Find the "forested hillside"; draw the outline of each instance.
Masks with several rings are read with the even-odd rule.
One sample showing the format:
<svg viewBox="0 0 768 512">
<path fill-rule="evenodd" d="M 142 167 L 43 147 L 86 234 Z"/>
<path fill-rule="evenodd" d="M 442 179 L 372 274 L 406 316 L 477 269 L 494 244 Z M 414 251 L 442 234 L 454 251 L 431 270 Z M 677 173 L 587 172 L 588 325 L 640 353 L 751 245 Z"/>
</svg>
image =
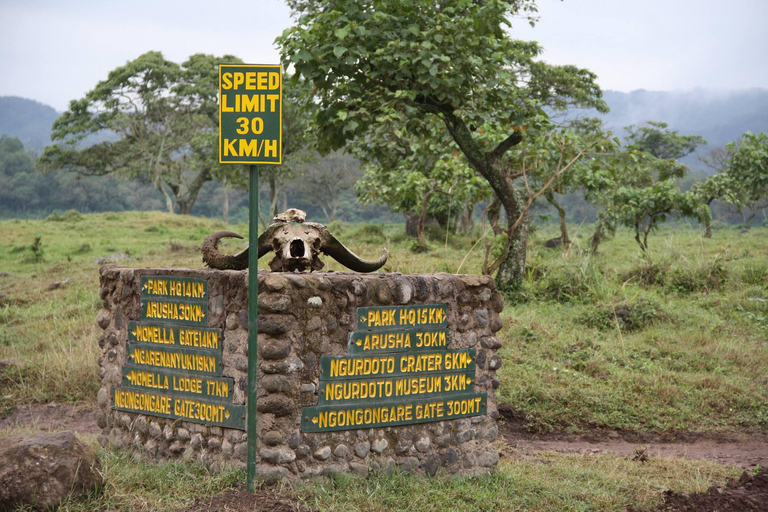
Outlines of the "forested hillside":
<svg viewBox="0 0 768 512">
<path fill-rule="evenodd" d="M 33 169 L 35 158 L 50 141 L 52 123 L 60 115 L 53 108 L 33 100 L 16 97 L 0 97 L 0 136 L 19 139 L 27 156 L 14 155 L 14 166 L 6 165 L 10 156 L 0 156 L 0 181 L 3 187 L 0 208 L 0 218 L 19 217 L 45 217 L 55 210 L 77 209 L 84 212 L 163 209 L 163 196 L 149 184 L 135 180 L 125 181 L 110 177 L 79 177 L 60 171 L 45 176 Z M 650 120 L 667 122 L 671 128 L 685 134 L 700 135 L 709 143 L 682 160 L 695 171 L 712 173 L 696 158 L 707 151 L 738 139 L 746 131 L 768 131 L 768 90 L 714 91 L 697 89 L 690 91 L 654 91 L 638 90 L 631 92 L 606 91 L 604 97 L 611 111 L 601 116 L 607 128 L 622 137 L 626 137 L 625 126 L 641 124 Z M 318 220 L 336 219 L 354 221 L 378 219 L 396 221 L 403 218 L 386 207 L 362 207 L 355 198 L 353 184 L 363 174 L 352 158 L 347 155 L 341 167 L 348 176 L 339 179 L 339 170 L 332 161 L 317 159 L 302 166 L 301 173 L 307 177 L 298 181 L 282 180 L 277 196 L 277 207 L 289 205 L 307 210 L 311 218 Z M 233 222 L 247 220 L 247 196 L 243 191 L 212 181 L 204 185 L 192 211 L 196 215 L 223 217 L 225 209 Z M 574 220 L 594 220 L 594 208 L 576 196 L 563 200 Z M 324 184 L 317 177 L 324 172 L 333 174 L 336 188 L 331 194 L 322 192 Z M 261 211 L 267 216 L 271 194 L 267 183 L 263 179 Z M 8 142 L 2 146 L 4 152 L 19 152 L 18 145 Z M 534 210 L 546 214 L 551 210 L 544 202 Z M 702 175 L 693 173 L 687 180 L 686 188 Z M 579 114 L 595 115 L 595 112 L 579 111 Z"/>
</svg>

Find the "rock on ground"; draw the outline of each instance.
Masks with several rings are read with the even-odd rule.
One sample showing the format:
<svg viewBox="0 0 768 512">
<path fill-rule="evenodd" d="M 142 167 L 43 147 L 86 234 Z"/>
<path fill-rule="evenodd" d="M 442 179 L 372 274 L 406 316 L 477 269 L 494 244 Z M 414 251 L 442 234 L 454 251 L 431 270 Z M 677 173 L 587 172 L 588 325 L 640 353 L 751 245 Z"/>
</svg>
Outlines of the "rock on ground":
<svg viewBox="0 0 768 512">
<path fill-rule="evenodd" d="M 6 436 L 0 440 L 0 510 L 13 508 L 22 505 L 30 505 L 39 509 L 54 507 L 70 495 L 79 495 L 99 490 L 103 484 L 99 457 L 94 450 L 80 442 L 70 430 L 56 433 L 45 433 Z"/>
</svg>

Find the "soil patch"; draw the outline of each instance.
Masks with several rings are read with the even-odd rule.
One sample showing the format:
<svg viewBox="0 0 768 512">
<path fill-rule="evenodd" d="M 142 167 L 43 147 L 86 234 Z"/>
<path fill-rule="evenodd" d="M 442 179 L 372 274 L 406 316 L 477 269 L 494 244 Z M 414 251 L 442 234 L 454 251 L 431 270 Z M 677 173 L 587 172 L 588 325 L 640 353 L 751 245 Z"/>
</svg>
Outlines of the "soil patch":
<svg viewBox="0 0 768 512">
<path fill-rule="evenodd" d="M 661 511 L 690 512 L 701 512 L 720 511 L 763 512 L 768 511 L 768 471 L 761 469 L 758 473 L 744 472 L 738 480 L 729 480 L 724 487 L 714 483 L 706 493 L 692 494 L 679 493 L 671 491 L 665 491 L 665 500 L 656 510 Z"/>
<path fill-rule="evenodd" d="M 247 491 L 244 485 L 240 485 L 234 489 L 210 497 L 198 499 L 185 510 L 189 512 L 196 512 L 200 511 L 211 512 L 306 512 L 312 510 L 288 496 L 284 496 L 277 492 L 261 491 L 252 494 Z"/>
<path fill-rule="evenodd" d="M 643 433 L 595 430 L 586 434 L 578 435 L 559 433 L 540 435 L 529 433 L 523 427 L 523 422 L 503 406 L 499 408 L 502 415 L 502 420 L 499 425 L 502 436 L 507 445 L 517 451 L 512 456 L 528 456 L 543 451 L 564 453 L 595 454 L 605 453 L 623 456 L 633 456 L 637 448 L 645 448 L 645 453 L 650 457 L 700 459 L 712 461 L 722 464 L 735 466 L 747 470 L 753 470 L 758 467 L 768 467 L 768 436 L 710 436 L 691 434 L 668 434 L 659 436 Z"/>
<path fill-rule="evenodd" d="M 32 429 L 36 431 L 50 431 L 71 430 L 80 435 L 95 435 L 101 432 L 96 422 L 98 413 L 98 407 L 87 404 L 64 404 L 50 403 L 48 404 L 28 404 L 14 406 L 10 413 L 0 416 L 0 431 L 16 429 Z"/>
</svg>

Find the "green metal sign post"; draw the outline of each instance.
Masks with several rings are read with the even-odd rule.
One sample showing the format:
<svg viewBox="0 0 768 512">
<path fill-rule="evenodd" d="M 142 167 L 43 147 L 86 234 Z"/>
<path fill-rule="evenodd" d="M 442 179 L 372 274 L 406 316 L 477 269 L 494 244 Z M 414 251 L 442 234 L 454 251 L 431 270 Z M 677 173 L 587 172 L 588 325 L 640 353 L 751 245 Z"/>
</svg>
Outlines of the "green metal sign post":
<svg viewBox="0 0 768 512">
<path fill-rule="evenodd" d="M 219 163 L 246 164 L 250 166 L 249 238 L 251 249 L 249 253 L 249 288 L 247 421 L 247 491 L 255 492 L 257 448 L 257 414 L 256 399 L 257 395 L 258 275 L 258 252 L 255 247 L 258 236 L 258 206 L 259 182 L 258 165 L 278 165 L 282 163 L 282 65 L 220 64 L 219 70 Z"/>
</svg>

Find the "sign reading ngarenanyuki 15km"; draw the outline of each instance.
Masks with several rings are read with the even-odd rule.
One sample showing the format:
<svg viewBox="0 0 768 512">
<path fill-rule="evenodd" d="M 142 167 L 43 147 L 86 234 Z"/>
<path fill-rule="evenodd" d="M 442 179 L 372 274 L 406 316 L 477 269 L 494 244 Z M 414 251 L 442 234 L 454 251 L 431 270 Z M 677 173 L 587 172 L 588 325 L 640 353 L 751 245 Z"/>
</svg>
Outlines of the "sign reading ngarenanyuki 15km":
<svg viewBox="0 0 768 512">
<path fill-rule="evenodd" d="M 219 64 L 219 163 L 244 164 L 281 164 L 282 152 L 281 124 L 282 98 L 282 65 Z"/>
<path fill-rule="evenodd" d="M 455 419 L 487 414 L 487 394 L 473 391 L 476 368 L 475 348 L 448 349 L 451 339 L 447 324 L 447 306 L 443 304 L 366 307 L 357 308 L 357 330 L 349 334 L 348 356 L 321 356 L 318 406 L 303 407 L 301 430 L 305 433 L 396 426 Z"/>
</svg>

